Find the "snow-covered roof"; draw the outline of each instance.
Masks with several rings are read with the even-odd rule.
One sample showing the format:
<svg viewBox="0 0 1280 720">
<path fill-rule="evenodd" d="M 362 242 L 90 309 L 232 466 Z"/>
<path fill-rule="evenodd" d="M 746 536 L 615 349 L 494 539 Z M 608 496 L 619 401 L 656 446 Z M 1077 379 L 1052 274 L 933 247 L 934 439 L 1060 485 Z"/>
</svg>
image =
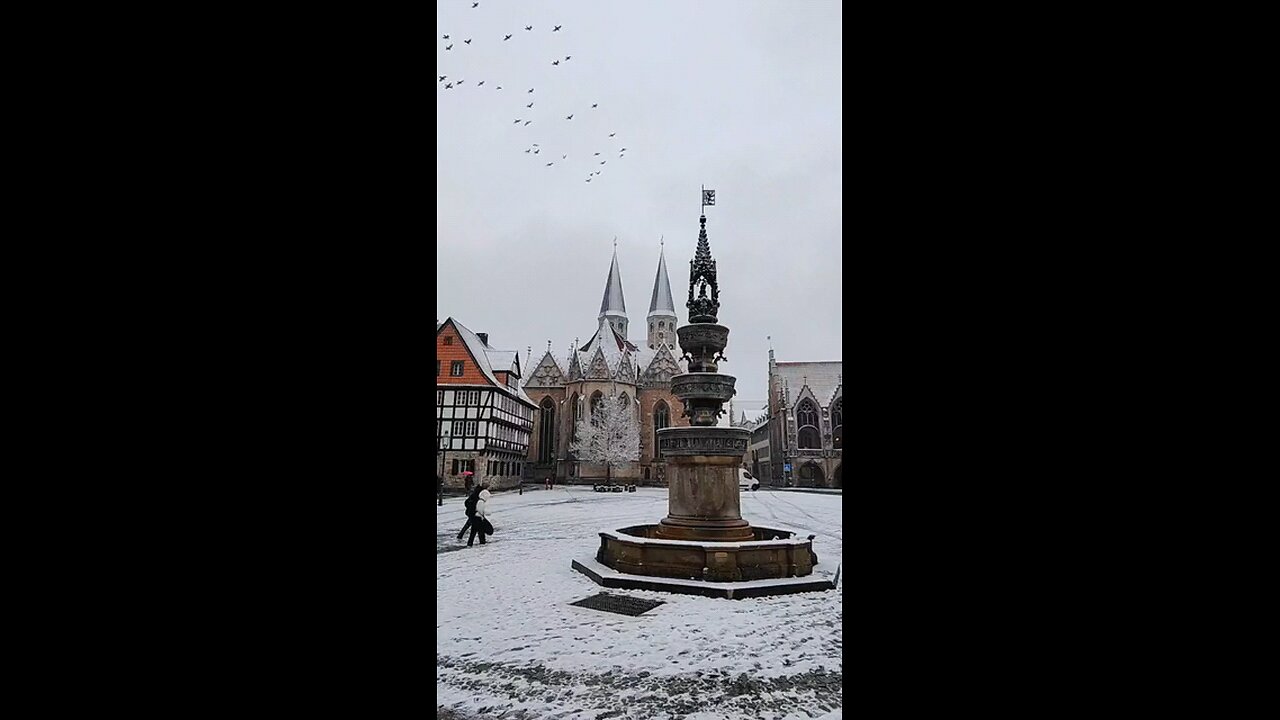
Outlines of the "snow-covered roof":
<svg viewBox="0 0 1280 720">
<path fill-rule="evenodd" d="M 487 357 L 492 366 L 495 370 L 504 371 L 510 370 L 517 360 L 518 356 L 518 351 L 497 350 L 486 346 L 485 351 Z"/>
<path fill-rule="evenodd" d="M 831 403 L 836 390 L 840 385 L 842 374 L 842 361 L 825 361 L 821 362 L 776 362 L 777 373 L 785 382 L 788 391 L 787 404 L 793 406 L 797 403 L 803 387 L 807 384 L 820 405 L 825 407 Z"/>
<path fill-rule="evenodd" d="M 455 319 L 449 317 L 445 322 L 452 322 L 455 328 L 486 379 L 493 385 L 531 405 L 535 405 L 531 399 L 519 388 L 511 388 L 497 379 L 493 369 L 494 360 L 505 360 L 505 364 L 497 365 L 503 371 L 508 371 L 518 355 L 517 351 L 503 351 L 493 348 L 481 340 L 478 335 Z M 437 328 L 438 333 L 444 323 L 440 323 Z"/>
</svg>

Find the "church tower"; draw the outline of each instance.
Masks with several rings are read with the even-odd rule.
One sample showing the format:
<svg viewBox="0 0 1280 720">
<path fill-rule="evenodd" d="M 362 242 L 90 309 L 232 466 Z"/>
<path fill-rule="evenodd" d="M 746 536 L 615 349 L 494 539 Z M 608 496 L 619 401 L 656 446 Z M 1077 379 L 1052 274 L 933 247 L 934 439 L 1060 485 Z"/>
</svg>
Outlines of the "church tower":
<svg viewBox="0 0 1280 720">
<path fill-rule="evenodd" d="M 627 339 L 628 321 L 625 306 L 615 244 L 615 248 L 598 319 L 602 322 L 606 320 L 623 339 Z"/>
<path fill-rule="evenodd" d="M 676 335 L 675 330 L 677 321 L 672 294 L 663 252 L 661 250 L 647 321 L 648 326 L 647 345 L 650 349 L 655 349 L 661 344 L 666 344 L 674 348 L 676 344 Z"/>
</svg>

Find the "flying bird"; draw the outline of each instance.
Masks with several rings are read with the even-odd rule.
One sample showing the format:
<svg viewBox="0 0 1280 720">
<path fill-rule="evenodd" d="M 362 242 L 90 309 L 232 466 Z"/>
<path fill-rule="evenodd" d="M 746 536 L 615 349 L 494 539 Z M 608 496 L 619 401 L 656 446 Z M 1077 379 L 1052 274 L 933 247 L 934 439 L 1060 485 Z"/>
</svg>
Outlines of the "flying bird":
<svg viewBox="0 0 1280 720">
<path fill-rule="evenodd" d="M 534 104 L 533 101 L 526 106 L 528 108 L 532 108 Z"/>
<path fill-rule="evenodd" d="M 601 163 L 599 164 L 603 165 L 607 163 L 607 161 L 601 161 Z"/>
<path fill-rule="evenodd" d="M 554 26 L 553 31 L 554 32 L 558 31 L 560 30 L 562 26 L 556 25 L 558 26 Z"/>
<path fill-rule="evenodd" d="M 451 37 L 447 34 L 445 34 L 442 39 L 448 40 Z"/>
<path fill-rule="evenodd" d="M 535 143 L 534 155 L 535 154 L 539 154 L 540 152 L 540 147 L 539 149 Z"/>
<path fill-rule="evenodd" d="M 621 149 L 620 152 L 625 152 L 626 150 L 625 146 L 624 148 Z"/>
<path fill-rule="evenodd" d="M 588 183 L 589 183 L 593 180 L 590 178 L 589 178 L 584 181 Z"/>
<path fill-rule="evenodd" d="M 496 88 L 497 90 L 501 90 L 502 88 L 502 86 L 497 86 Z"/>
<path fill-rule="evenodd" d="M 525 29 L 527 31 L 531 31 L 533 28 L 533 26 L 526 26 Z"/>
<path fill-rule="evenodd" d="M 523 120 L 519 119 L 515 119 L 513 122 L 513 124 L 517 124 L 521 122 Z"/>
<path fill-rule="evenodd" d="M 447 51 L 452 49 L 453 45 L 454 44 L 450 44 L 444 49 Z"/>
<path fill-rule="evenodd" d="M 525 121 L 525 126 L 529 125 L 532 121 Z"/>
<path fill-rule="evenodd" d="M 594 175 L 600 175 L 600 172 L 602 171 L 595 171 Z"/>
<path fill-rule="evenodd" d="M 594 109 L 598 107 L 598 103 L 594 104 L 593 103 L 591 107 Z"/>
<path fill-rule="evenodd" d="M 527 92 L 529 93 L 533 93 L 534 92 L 534 88 L 530 88 Z"/>
<path fill-rule="evenodd" d="M 566 56 L 565 59 L 565 61 L 567 61 L 571 59 L 571 56 Z"/>
<path fill-rule="evenodd" d="M 548 167 L 554 165 L 554 162 L 550 162 L 545 165 Z"/>
<path fill-rule="evenodd" d="M 598 156 L 602 153 L 597 152 L 593 154 L 596 156 Z"/>
<path fill-rule="evenodd" d="M 471 43 L 471 39 L 466 39 L 465 38 L 464 43 L 469 45 Z"/>
<path fill-rule="evenodd" d="M 539 144 L 537 143 L 533 143 L 532 146 L 535 147 L 539 147 Z"/>
<path fill-rule="evenodd" d="M 457 84 L 460 85 L 464 83 L 466 81 L 461 79 L 457 81 Z"/>
<path fill-rule="evenodd" d="M 562 155 L 562 159 L 567 159 L 567 155 Z"/>
<path fill-rule="evenodd" d="M 503 37 L 504 41 L 511 39 L 512 35 L 510 34 L 508 34 Z"/>
<path fill-rule="evenodd" d="M 472 6 L 473 9 L 478 7 L 479 3 L 478 1 L 476 2 L 474 2 Z"/>
<path fill-rule="evenodd" d="M 440 82 L 446 79 L 448 77 L 446 76 L 439 76 L 438 81 L 439 82 Z"/>
<path fill-rule="evenodd" d="M 526 149 L 525 151 L 527 154 L 531 152 L 531 149 Z"/>
<path fill-rule="evenodd" d="M 565 119 L 570 120 L 572 120 L 573 116 L 573 114 L 571 114 Z"/>
<path fill-rule="evenodd" d="M 453 83 L 448 83 L 445 85 L 445 89 L 449 89 L 453 88 Z"/>
<path fill-rule="evenodd" d="M 609 137 L 614 137 L 616 134 L 616 132 L 610 134 Z"/>
<path fill-rule="evenodd" d="M 485 81 L 480 81 L 477 85 L 477 87 L 483 85 Z"/>
<path fill-rule="evenodd" d="M 557 61 L 553 61 L 553 66 L 558 66 L 559 62 L 558 59 Z"/>
</svg>

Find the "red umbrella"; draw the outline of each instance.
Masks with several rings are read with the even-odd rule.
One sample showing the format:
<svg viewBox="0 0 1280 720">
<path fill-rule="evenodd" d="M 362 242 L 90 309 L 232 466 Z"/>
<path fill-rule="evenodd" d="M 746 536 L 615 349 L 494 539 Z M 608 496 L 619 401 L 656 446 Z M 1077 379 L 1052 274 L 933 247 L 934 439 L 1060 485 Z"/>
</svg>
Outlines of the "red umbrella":
<svg viewBox="0 0 1280 720">
<path fill-rule="evenodd" d="M 464 471 L 461 473 L 459 473 L 463 476 L 472 476 L 474 473 L 470 471 Z"/>
</svg>

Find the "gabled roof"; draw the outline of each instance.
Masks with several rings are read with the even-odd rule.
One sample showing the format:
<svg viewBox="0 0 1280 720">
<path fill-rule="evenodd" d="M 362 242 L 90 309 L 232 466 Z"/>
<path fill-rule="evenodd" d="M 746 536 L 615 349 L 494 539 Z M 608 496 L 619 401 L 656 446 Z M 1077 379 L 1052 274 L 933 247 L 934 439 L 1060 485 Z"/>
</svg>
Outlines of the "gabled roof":
<svg viewBox="0 0 1280 720">
<path fill-rule="evenodd" d="M 492 385 L 534 406 L 533 401 L 519 388 L 512 388 L 498 381 L 493 369 L 494 361 L 498 360 L 498 367 L 505 371 L 512 367 L 513 362 L 518 362 L 518 352 L 497 350 L 481 340 L 478 335 L 456 320 L 451 317 L 437 325 L 437 334 L 447 324 L 452 323 L 470 354 L 485 377 Z"/>
<path fill-rule="evenodd" d="M 842 371 L 842 361 L 826 361 L 822 362 L 776 362 L 777 375 L 785 381 L 788 390 L 787 405 L 794 406 L 799 400 L 802 388 L 807 384 L 815 398 L 823 406 L 830 402 L 840 382 Z"/>
</svg>

